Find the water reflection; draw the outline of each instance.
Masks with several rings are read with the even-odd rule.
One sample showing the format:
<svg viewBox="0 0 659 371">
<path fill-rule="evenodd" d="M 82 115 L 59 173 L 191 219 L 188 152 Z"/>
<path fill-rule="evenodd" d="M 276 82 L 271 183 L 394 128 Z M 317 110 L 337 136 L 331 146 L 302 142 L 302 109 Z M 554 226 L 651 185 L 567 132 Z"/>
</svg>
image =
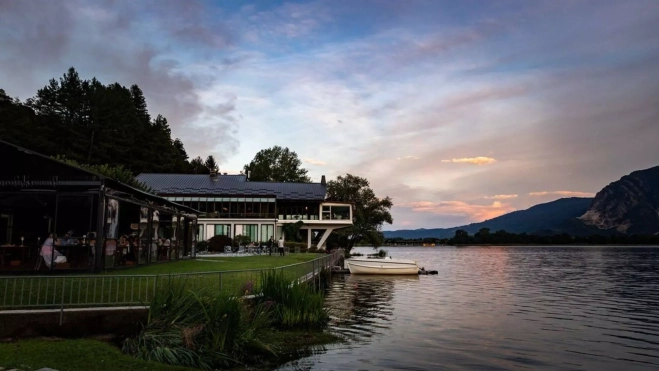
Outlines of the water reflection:
<svg viewBox="0 0 659 371">
<path fill-rule="evenodd" d="M 411 258 L 422 262 L 426 268 L 439 270 L 439 276 L 401 277 L 347 276 L 335 280 L 327 296 L 327 304 L 333 314 L 331 330 L 348 337 L 349 341 L 283 366 L 282 369 L 343 370 L 399 369 L 418 370 L 519 370 L 538 369 L 563 370 L 659 370 L 659 248 L 637 247 L 469 247 L 465 248 L 389 248 L 397 258 Z"/>
<path fill-rule="evenodd" d="M 404 284 L 410 281 L 418 281 L 418 276 L 405 277 L 345 275 L 347 276 L 337 276 L 331 288 L 327 293 L 326 304 L 332 316 L 329 328 L 338 334 L 356 342 L 363 342 L 375 335 L 383 335 L 390 326 L 393 314 L 392 301 L 396 284 Z"/>
</svg>

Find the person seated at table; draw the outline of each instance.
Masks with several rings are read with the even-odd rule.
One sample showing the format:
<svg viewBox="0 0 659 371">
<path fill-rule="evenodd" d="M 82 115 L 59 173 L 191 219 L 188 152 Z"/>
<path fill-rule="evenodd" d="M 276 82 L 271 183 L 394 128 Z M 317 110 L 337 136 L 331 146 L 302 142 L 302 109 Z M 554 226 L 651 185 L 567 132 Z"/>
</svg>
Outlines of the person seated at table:
<svg viewBox="0 0 659 371">
<path fill-rule="evenodd" d="M 72 238 L 73 231 L 71 230 L 66 233 L 61 241 L 61 245 L 63 246 L 67 246 L 74 245 L 76 242 L 74 238 Z"/>
<path fill-rule="evenodd" d="M 67 258 L 57 250 L 54 247 L 54 238 L 55 238 L 54 234 L 50 234 L 48 238 L 44 242 L 41 248 L 41 254 L 48 268 L 51 268 L 51 262 L 56 264 L 61 263 L 67 263 Z"/>
</svg>

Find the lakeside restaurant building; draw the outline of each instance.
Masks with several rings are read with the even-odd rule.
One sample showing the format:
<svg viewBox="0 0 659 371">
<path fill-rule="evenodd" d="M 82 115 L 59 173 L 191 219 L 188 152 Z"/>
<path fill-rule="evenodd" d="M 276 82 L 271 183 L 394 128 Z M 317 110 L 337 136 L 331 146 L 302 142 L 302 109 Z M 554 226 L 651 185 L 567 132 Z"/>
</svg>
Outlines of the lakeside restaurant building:
<svg viewBox="0 0 659 371">
<path fill-rule="evenodd" d="M 100 175 L 0 140 L 0 155 L 4 160 L 0 166 L 0 272 L 5 273 L 53 271 L 94 271 L 194 257 L 194 243 L 196 236 L 197 211 Z"/>
<path fill-rule="evenodd" d="M 335 230 L 351 226 L 353 218 L 351 204 L 326 201 L 326 183 L 324 175 L 319 183 L 272 182 L 250 181 L 248 174 L 231 175 L 214 172 L 210 174 L 161 174 L 147 173 L 139 175 L 137 179 L 155 190 L 157 194 L 171 201 L 199 211 L 197 240 L 207 240 L 216 235 L 225 235 L 232 238 L 238 235 L 249 236 L 250 241 L 264 243 L 272 236 L 277 241 L 283 235 L 282 228 L 284 224 L 302 221 L 301 231 L 306 231 L 307 247 L 324 248 L 328 236 Z"/>
</svg>

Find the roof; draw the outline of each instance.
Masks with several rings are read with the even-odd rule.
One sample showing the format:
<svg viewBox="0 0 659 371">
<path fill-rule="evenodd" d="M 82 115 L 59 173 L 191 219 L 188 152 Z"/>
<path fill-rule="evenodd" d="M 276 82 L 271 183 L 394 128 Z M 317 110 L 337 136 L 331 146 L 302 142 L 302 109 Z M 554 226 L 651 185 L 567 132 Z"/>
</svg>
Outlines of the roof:
<svg viewBox="0 0 659 371">
<path fill-rule="evenodd" d="M 326 185 L 318 183 L 268 182 L 248 181 L 245 175 L 224 175 L 218 174 L 214 180 L 207 174 L 174 174 L 144 173 L 137 176 L 137 179 L 153 189 L 160 195 L 202 195 L 225 196 L 273 196 L 279 200 L 324 201 L 326 193 Z"/>
<path fill-rule="evenodd" d="M 33 189 L 50 189 L 57 186 L 100 186 L 103 182 L 108 186 L 118 191 L 128 193 L 139 199 L 152 201 L 181 210 L 198 214 L 198 211 L 187 206 L 178 204 L 102 175 L 38 153 L 2 140 L 0 140 L 0 157 L 12 160 L 2 162 L 0 169 L 0 189 L 4 190 L 28 186 Z"/>
</svg>

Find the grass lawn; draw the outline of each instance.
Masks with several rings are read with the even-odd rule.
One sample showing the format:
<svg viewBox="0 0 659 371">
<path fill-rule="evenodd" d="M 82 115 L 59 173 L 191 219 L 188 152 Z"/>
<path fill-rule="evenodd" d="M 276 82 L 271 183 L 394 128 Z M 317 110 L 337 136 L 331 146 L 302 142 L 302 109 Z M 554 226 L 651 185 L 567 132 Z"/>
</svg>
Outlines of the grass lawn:
<svg viewBox="0 0 659 371">
<path fill-rule="evenodd" d="M 172 279 L 185 283 L 187 289 L 194 290 L 202 288 L 215 290 L 230 295 L 245 295 L 245 288 L 257 285 L 261 279 L 260 269 L 276 268 L 297 263 L 304 263 L 285 268 L 284 273 L 292 280 L 303 276 L 312 271 L 315 266 L 309 261 L 325 257 L 325 254 L 309 253 L 299 253 L 282 257 L 265 255 L 259 256 L 206 258 L 200 257 L 195 260 L 185 260 L 114 271 L 88 278 L 83 276 L 65 277 L 54 276 L 45 278 L 17 277 L 0 278 L 0 290 L 4 290 L 6 295 L 0 299 L 0 309 L 6 306 L 11 308 L 22 307 L 58 307 L 62 301 L 65 305 L 82 306 L 135 305 L 148 304 L 158 288 L 162 286 Z M 183 277 L 176 275 L 169 278 L 168 274 L 187 274 Z M 253 271 L 244 271 L 247 269 L 257 269 Z"/>
<path fill-rule="evenodd" d="M 171 366 L 153 362 L 138 360 L 124 354 L 114 345 L 96 340 L 87 339 L 65 340 L 23 340 L 12 343 L 0 343 L 0 368 L 9 369 L 16 368 L 28 371 L 48 367 L 61 371 L 96 370 L 153 371 L 190 371 L 194 369 L 183 367 Z M 310 355 L 312 346 L 320 346 L 341 341 L 337 336 L 321 331 L 280 331 L 273 329 L 266 332 L 260 340 L 271 345 L 273 349 L 280 356 L 256 357 L 247 365 L 235 368 L 234 371 L 253 370 L 268 370 L 293 359 Z"/>
<path fill-rule="evenodd" d="M 45 367 L 49 367 L 61 371 L 93 370 L 158 371 L 192 371 L 190 368 L 170 366 L 157 363 L 138 360 L 126 355 L 122 354 L 120 350 L 111 344 L 94 340 L 80 339 L 78 340 L 26 340 L 15 343 L 6 343 L 0 344 L 0 366 L 6 369 L 17 368 L 24 370 L 35 370 Z"/>
<path fill-rule="evenodd" d="M 293 264 L 305 262 L 322 257 L 322 254 L 312 253 L 293 253 L 283 257 L 279 256 L 260 255 L 236 257 L 235 256 L 221 257 L 205 257 L 201 255 L 194 259 L 166 263 L 162 263 L 139 267 L 112 271 L 107 273 L 109 275 L 136 275 L 159 274 L 202 272 L 238 270 L 272 268 Z"/>
</svg>

